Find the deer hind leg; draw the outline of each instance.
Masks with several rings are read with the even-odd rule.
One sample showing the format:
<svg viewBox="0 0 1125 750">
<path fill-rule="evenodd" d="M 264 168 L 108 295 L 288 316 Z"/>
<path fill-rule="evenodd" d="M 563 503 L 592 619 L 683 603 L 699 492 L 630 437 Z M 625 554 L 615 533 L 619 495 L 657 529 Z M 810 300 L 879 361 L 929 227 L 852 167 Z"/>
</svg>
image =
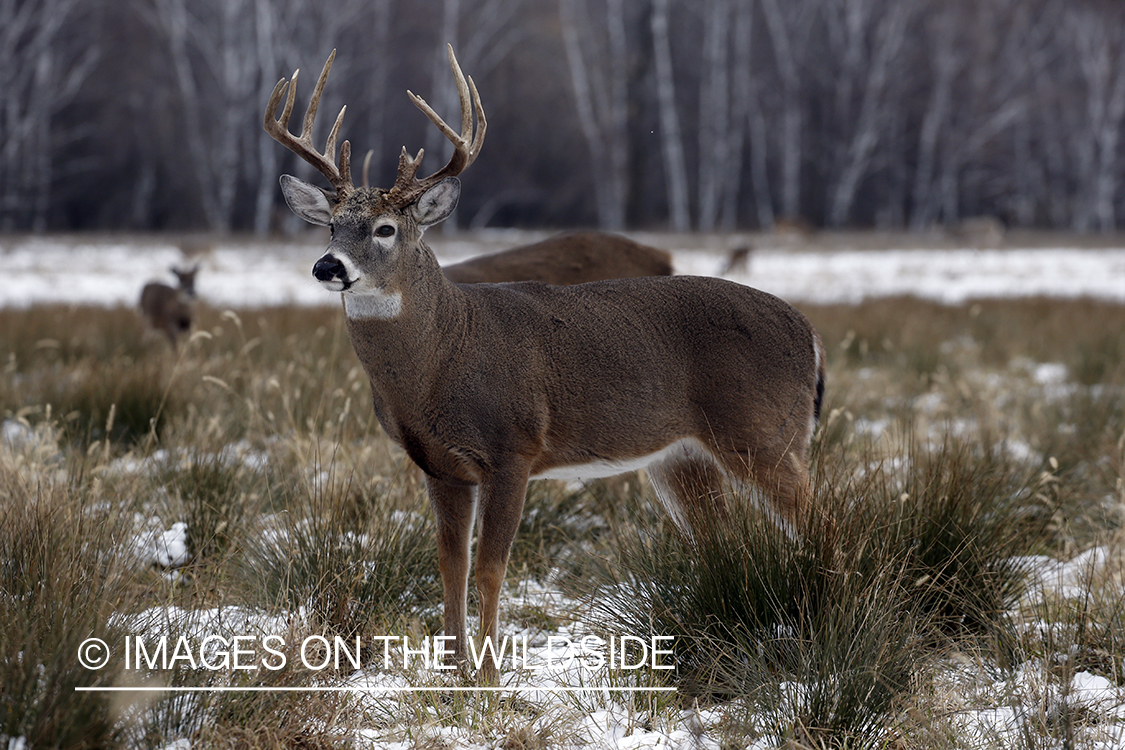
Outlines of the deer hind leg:
<svg viewBox="0 0 1125 750">
<path fill-rule="evenodd" d="M 792 540 L 804 542 L 815 541 L 825 562 L 833 559 L 838 538 L 836 520 L 831 511 L 815 501 L 810 479 L 807 452 L 793 450 L 771 459 L 759 457 L 749 462 L 742 460 L 750 472 L 749 480 L 755 487 L 744 494 L 755 499 L 764 510 L 769 513 Z"/>
<path fill-rule="evenodd" d="M 426 480 L 432 509 L 435 517 L 439 568 L 444 590 L 444 634 L 454 638 L 453 649 L 455 658 L 463 664 L 467 659 L 466 636 L 466 618 L 470 544 L 477 503 L 477 488 L 469 486 L 452 485 L 428 476 Z"/>
<path fill-rule="evenodd" d="M 755 504 L 791 537 L 796 537 L 803 514 L 809 508 L 811 495 L 807 464 L 804 451 L 786 450 L 779 452 L 757 452 L 750 454 L 731 452 L 724 454 L 724 466 L 735 490 Z"/>
<path fill-rule="evenodd" d="M 659 500 L 681 531 L 689 533 L 707 518 L 721 517 L 725 511 L 724 488 L 724 471 L 706 448 L 693 441 L 683 441 L 657 461 L 647 467 L 646 472 Z"/>
<path fill-rule="evenodd" d="M 660 500 L 680 528 L 688 532 L 704 518 L 722 519 L 728 512 L 731 492 L 757 505 L 788 535 L 795 536 L 799 514 L 808 504 L 809 490 L 808 475 L 803 458 L 790 451 L 777 456 L 753 455 L 735 452 L 715 453 L 701 443 L 684 440 L 678 447 L 647 468 L 648 475 Z"/>
</svg>

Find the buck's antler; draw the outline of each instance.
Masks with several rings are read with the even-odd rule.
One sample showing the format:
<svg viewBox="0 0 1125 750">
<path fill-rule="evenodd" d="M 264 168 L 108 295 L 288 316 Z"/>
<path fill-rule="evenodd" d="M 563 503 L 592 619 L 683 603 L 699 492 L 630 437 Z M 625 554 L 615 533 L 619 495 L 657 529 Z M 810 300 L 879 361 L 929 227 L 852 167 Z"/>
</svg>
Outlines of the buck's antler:
<svg viewBox="0 0 1125 750">
<path fill-rule="evenodd" d="M 326 177 L 335 189 L 338 200 L 343 200 L 354 188 L 350 172 L 350 143 L 346 140 L 341 144 L 338 165 L 334 163 L 336 143 L 346 106 L 342 108 L 328 137 L 323 154 L 318 152 L 312 142 L 312 131 L 321 96 L 336 54 L 334 49 L 327 59 L 309 103 L 304 117 L 301 134 L 298 138 L 289 131 L 289 121 L 294 105 L 297 79 L 299 71 L 295 71 L 290 82 L 282 78 L 274 88 L 265 111 L 264 128 L 273 138 L 312 165 Z M 284 108 L 279 118 L 275 120 L 274 115 L 283 95 L 288 87 L 288 94 Z"/>
<path fill-rule="evenodd" d="M 388 198 L 401 206 L 412 204 L 421 194 L 447 177 L 458 175 L 476 159 L 484 140 L 487 123 L 478 92 L 471 78 L 466 79 L 455 57 L 452 46 L 448 45 L 449 62 L 457 83 L 461 109 L 461 131 L 459 135 L 421 98 L 409 91 L 408 95 L 416 106 L 428 117 L 455 146 L 454 154 L 445 166 L 430 176 L 418 180 L 416 174 L 425 151 L 421 148 L 417 155 L 411 159 L 404 147 L 400 156 L 398 174 L 395 184 L 388 193 Z M 473 130 L 473 115 L 475 109 L 477 124 L 475 136 Z"/>
</svg>

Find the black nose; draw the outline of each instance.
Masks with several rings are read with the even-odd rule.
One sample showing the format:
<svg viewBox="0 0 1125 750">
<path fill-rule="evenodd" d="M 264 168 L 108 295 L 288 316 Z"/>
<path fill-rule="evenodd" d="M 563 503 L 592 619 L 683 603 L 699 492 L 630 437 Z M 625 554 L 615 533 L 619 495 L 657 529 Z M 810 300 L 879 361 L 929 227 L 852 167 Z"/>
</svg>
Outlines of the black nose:
<svg viewBox="0 0 1125 750">
<path fill-rule="evenodd" d="M 322 281 L 330 281 L 344 278 L 346 272 L 344 266 L 338 259 L 331 255 L 325 255 L 318 260 L 314 265 L 312 273 L 317 280 Z"/>
</svg>

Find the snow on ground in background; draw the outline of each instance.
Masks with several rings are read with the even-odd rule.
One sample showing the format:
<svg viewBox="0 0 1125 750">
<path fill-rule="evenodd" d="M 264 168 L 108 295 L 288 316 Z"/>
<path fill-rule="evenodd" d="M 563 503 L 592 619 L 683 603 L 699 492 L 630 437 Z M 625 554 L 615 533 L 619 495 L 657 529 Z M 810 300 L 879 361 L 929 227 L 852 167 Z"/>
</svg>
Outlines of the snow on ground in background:
<svg viewBox="0 0 1125 750">
<path fill-rule="evenodd" d="M 1088 296 L 1125 302 L 1125 249 L 1056 248 L 984 250 L 959 249 L 903 250 L 820 249 L 798 248 L 756 248 L 745 271 L 736 271 L 728 277 L 795 302 L 848 303 L 886 295 L 914 295 L 953 304 L 972 298 L 1041 295 L 1064 297 Z M 172 281 L 169 267 L 183 260 L 178 246 L 169 239 L 136 237 L 123 239 L 48 237 L 0 238 L 0 307 L 24 307 L 41 302 L 131 306 L 137 303 L 142 285 L 151 280 Z M 215 306 L 237 308 L 266 305 L 338 305 L 338 297 L 323 290 L 311 277 L 311 266 L 324 250 L 326 236 L 311 234 L 287 241 L 235 240 L 219 242 L 201 256 L 202 269 L 196 284 L 200 297 Z M 540 234 L 492 231 L 449 239 L 438 235 L 429 241 L 444 265 L 542 238 Z M 671 249 L 678 274 L 715 275 L 726 261 L 726 251 L 687 247 L 683 238 L 646 236 L 644 241 Z"/>
<path fill-rule="evenodd" d="M 955 305 L 973 298 L 1024 296 L 1076 297 L 1087 296 L 1125 302 L 1125 250 L 1064 248 L 1050 249 L 1012 249 L 996 250 L 820 250 L 762 251 L 752 254 L 748 273 L 734 274 L 729 278 L 758 287 L 789 300 L 822 303 L 855 303 L 867 297 L 911 295 Z M 679 273 L 713 274 L 721 265 L 706 254 L 676 254 L 676 268 Z"/>
<path fill-rule="evenodd" d="M 170 268 L 185 261 L 178 246 L 159 238 L 115 240 L 36 237 L 15 241 L 0 239 L 0 262 L 4 270 L 0 277 L 0 307 L 26 307 L 34 304 L 57 303 L 134 306 L 138 301 L 142 287 L 151 280 L 174 284 Z M 219 244 L 201 256 L 201 269 L 195 285 L 199 297 L 218 307 L 244 307 L 294 304 L 303 305 L 340 304 L 337 297 L 324 291 L 311 277 L 310 269 L 324 246 L 261 242 L 237 242 L 229 245 Z"/>
</svg>

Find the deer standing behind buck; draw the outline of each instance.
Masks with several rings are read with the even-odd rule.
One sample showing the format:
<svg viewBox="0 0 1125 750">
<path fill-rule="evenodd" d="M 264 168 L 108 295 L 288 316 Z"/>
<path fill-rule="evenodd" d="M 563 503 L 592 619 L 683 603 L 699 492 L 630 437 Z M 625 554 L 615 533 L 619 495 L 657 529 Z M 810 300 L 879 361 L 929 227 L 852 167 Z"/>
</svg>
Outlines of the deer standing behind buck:
<svg viewBox="0 0 1125 750">
<path fill-rule="evenodd" d="M 175 350 L 178 338 L 190 330 L 194 317 L 195 277 L 199 268 L 197 264 L 188 269 L 174 267 L 170 269 L 178 280 L 178 286 L 174 287 L 160 282 L 148 282 L 142 289 L 139 306 L 144 316 L 152 328 L 165 334 Z"/>
<path fill-rule="evenodd" d="M 444 267 L 443 271 L 447 278 L 456 283 L 490 283 L 520 281 L 536 281 L 558 285 L 569 285 L 602 280 L 643 276 L 667 276 L 673 273 L 671 255 L 666 251 L 641 244 L 619 235 L 600 232 L 576 232 L 554 236 L 535 243 L 492 254 L 475 257 Z"/>
<path fill-rule="evenodd" d="M 645 467 L 661 503 L 684 529 L 721 502 L 727 488 L 756 501 L 783 526 L 794 529 L 810 499 L 808 452 L 824 388 L 824 349 L 804 315 L 775 296 L 725 280 L 690 276 L 644 277 L 557 287 L 535 282 L 458 285 L 447 279 L 421 234 L 450 214 L 460 195 L 458 175 L 478 157 L 487 125 L 475 83 L 463 76 L 450 47 L 449 58 L 461 99 L 461 133 L 450 127 L 418 96 L 408 96 L 456 146 L 449 163 L 426 178 L 416 176 L 424 153 L 401 153 L 397 178 L 392 188 L 356 188 L 351 181 L 350 143 L 336 144 L 344 109 L 337 118 L 321 154 L 311 142 L 313 123 L 335 52 L 329 57 L 313 92 L 299 137 L 289 131 L 297 74 L 276 84 L 263 121 L 271 136 L 315 166 L 335 188 L 330 192 L 287 175 L 280 177 L 285 200 L 298 216 L 332 230 L 326 251 L 313 267 L 313 275 L 328 290 L 341 293 L 351 343 L 369 378 L 375 412 L 383 428 L 424 472 L 433 513 L 444 592 L 444 628 L 462 665 L 468 658 L 466 616 L 471 533 L 479 527 L 475 566 L 481 636 L 497 640 L 499 599 L 510 548 L 519 523 L 529 478 L 599 478 Z M 480 679 L 495 681 L 498 665 L 482 661 Z M 283 111 L 274 118 L 288 88 Z"/>
</svg>

